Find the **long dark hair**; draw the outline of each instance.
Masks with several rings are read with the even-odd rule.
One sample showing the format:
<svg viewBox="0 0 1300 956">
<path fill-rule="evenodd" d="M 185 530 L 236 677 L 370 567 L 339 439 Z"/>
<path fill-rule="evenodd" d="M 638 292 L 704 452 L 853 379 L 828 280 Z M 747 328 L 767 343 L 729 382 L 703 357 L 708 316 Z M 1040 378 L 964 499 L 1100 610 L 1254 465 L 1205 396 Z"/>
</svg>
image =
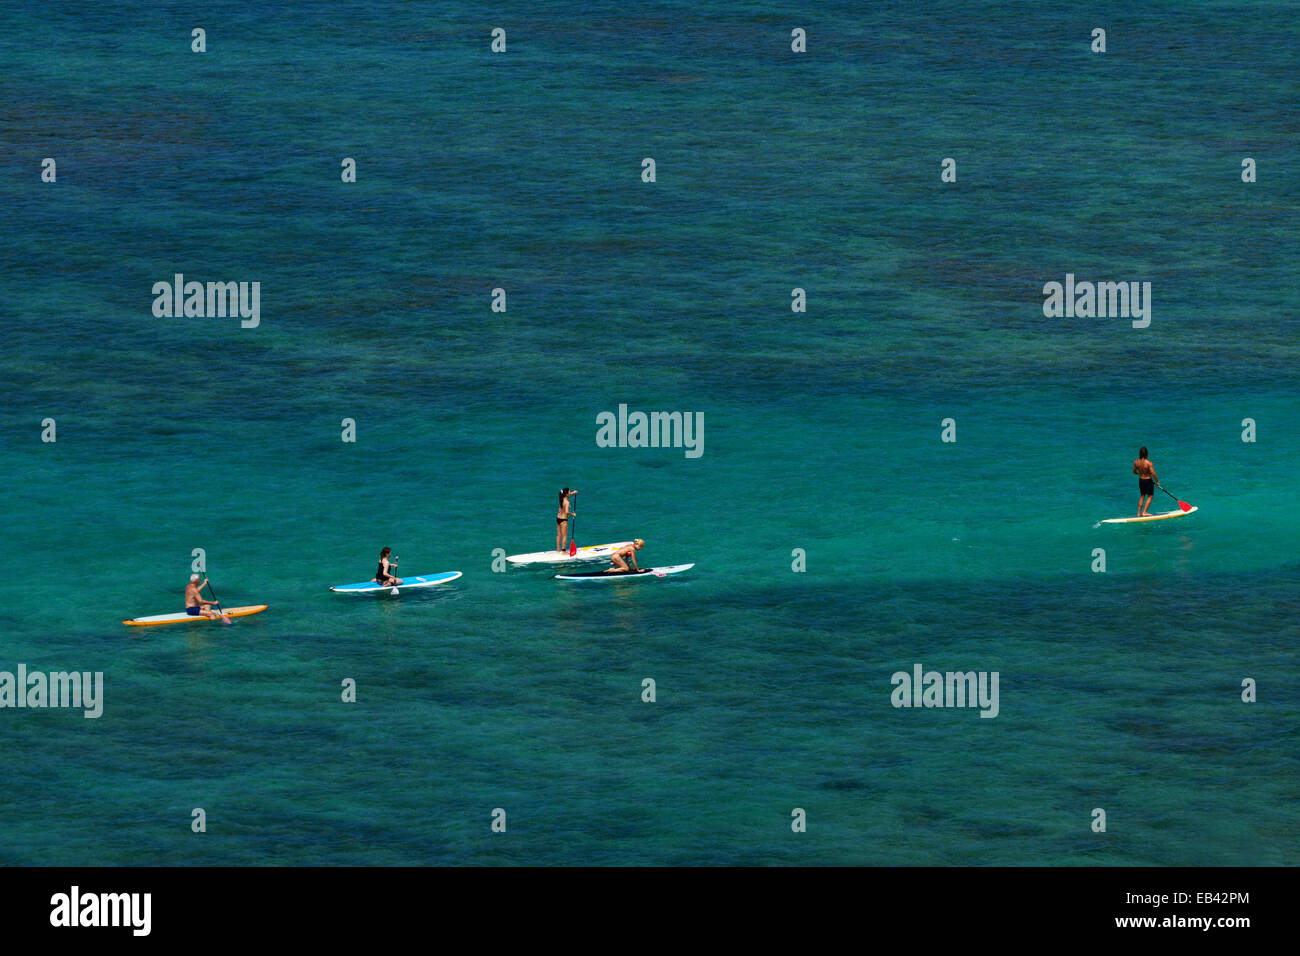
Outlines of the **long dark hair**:
<svg viewBox="0 0 1300 956">
<path fill-rule="evenodd" d="M 558 505 L 563 506 L 565 499 L 570 493 L 571 490 L 566 486 L 559 491 L 559 498 Z"/>
<path fill-rule="evenodd" d="M 1148 457 L 1148 450 L 1146 446 L 1142 446 L 1140 449 L 1139 456 L 1140 458 L 1145 459 Z"/>
<path fill-rule="evenodd" d="M 391 547 L 384 547 L 381 551 L 380 558 L 381 560 L 387 557 L 391 554 Z"/>
</svg>

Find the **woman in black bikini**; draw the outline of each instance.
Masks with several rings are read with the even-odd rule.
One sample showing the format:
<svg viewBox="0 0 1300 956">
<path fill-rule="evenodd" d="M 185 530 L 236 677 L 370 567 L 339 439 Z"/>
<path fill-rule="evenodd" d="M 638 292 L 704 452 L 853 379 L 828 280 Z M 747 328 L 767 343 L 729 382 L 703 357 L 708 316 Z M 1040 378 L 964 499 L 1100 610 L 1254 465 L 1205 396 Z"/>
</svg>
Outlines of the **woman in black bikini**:
<svg viewBox="0 0 1300 956">
<path fill-rule="evenodd" d="M 572 516 L 576 517 L 576 512 L 573 508 L 572 496 L 576 495 L 576 490 L 564 487 L 559 492 L 558 512 L 556 518 L 556 552 L 562 552 L 566 550 L 568 541 L 568 518 Z"/>
<path fill-rule="evenodd" d="M 404 582 L 401 579 L 391 575 L 390 570 L 397 565 L 397 559 L 389 560 L 392 548 L 384 547 L 381 552 L 374 581 L 381 585 L 400 585 Z"/>
</svg>

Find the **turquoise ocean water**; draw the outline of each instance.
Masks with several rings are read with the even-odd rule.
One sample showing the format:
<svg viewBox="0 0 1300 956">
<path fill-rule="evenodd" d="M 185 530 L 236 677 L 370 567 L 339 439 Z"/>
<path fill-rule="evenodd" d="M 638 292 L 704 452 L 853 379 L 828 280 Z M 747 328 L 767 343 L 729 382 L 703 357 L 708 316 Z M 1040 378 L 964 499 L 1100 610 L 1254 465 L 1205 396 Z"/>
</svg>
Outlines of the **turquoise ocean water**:
<svg viewBox="0 0 1300 956">
<path fill-rule="evenodd" d="M 0 195 L 4 346 L 0 356 L 0 669 L 103 670 L 105 713 L 0 709 L 2 864 L 1287 864 L 1300 858 L 1297 439 L 1300 135 L 1293 3 L 1029 4 L 696 3 L 379 4 L 34 6 L 14 12 L 1 39 Z M 643 565 L 697 562 L 685 576 L 623 585 L 565 586 L 544 570 L 492 571 L 493 555 L 553 547 L 555 489 L 577 486 L 580 544 L 644 536 Z M 180 271 L 191 279 L 261 281 L 261 322 L 153 317 L 151 286 Z M 891 673 L 925 669 L 999 671 L 1001 713 L 891 707 Z M 1065 278 L 1151 281 L 1153 320 L 1044 318 L 1042 286 Z M 595 416 L 619 407 L 704 413 L 704 451 L 597 448 Z M 225 604 L 270 604 L 237 624 L 126 629 L 123 618 L 175 610 L 197 547 Z M 1145 443 L 1166 486 L 1201 510 L 1175 523 L 1094 527 L 1137 506 L 1129 464 Z M 402 554 L 401 572 L 463 570 L 455 585 L 393 599 L 334 596 L 327 587 L 368 577 L 384 544 Z M 809 53 L 788 51 L 793 26 L 809 31 Z M 1088 53 L 1095 26 L 1108 30 L 1108 54 Z M 38 181 L 42 158 L 58 160 L 58 184 Z M 207 29 L 208 53 L 189 52 L 191 28 Z M 358 183 L 338 181 L 343 157 L 358 160 Z M 938 182 L 943 158 L 958 160 L 958 183 Z M 208 833 L 190 833 L 192 808 L 207 810 Z M 339 702 L 342 679 L 358 681 L 358 703 Z M 1258 161 L 1259 182 L 1240 182 L 1242 158 Z M 808 290 L 808 312 L 790 312 L 792 288 Z M 488 52 L 496 26 L 507 30 L 508 53 Z M 488 829 L 494 807 L 508 812 L 506 835 Z M 1258 703 L 1240 702 L 1243 679 L 1258 681 Z M 640 182 L 642 158 L 655 158 L 658 182 Z M 808 811 L 807 833 L 790 832 L 794 807 Z M 57 443 L 40 442 L 43 418 L 57 420 Z M 489 310 L 495 287 L 507 289 L 508 312 Z"/>
</svg>

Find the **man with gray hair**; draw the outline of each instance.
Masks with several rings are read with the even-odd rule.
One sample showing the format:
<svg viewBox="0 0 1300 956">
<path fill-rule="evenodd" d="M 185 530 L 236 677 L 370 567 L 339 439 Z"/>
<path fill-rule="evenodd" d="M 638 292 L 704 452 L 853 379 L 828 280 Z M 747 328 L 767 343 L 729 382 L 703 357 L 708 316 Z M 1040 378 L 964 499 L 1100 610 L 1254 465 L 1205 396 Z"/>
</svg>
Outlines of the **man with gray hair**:
<svg viewBox="0 0 1300 956">
<path fill-rule="evenodd" d="M 210 606 L 216 602 L 206 600 L 201 597 L 201 590 L 209 584 L 206 578 L 199 584 L 200 575 L 195 573 L 190 576 L 190 581 L 185 590 L 185 613 L 192 616 L 202 616 L 214 620 L 219 618 L 226 624 L 231 624 L 230 619 L 223 613 L 219 613 Z"/>
</svg>

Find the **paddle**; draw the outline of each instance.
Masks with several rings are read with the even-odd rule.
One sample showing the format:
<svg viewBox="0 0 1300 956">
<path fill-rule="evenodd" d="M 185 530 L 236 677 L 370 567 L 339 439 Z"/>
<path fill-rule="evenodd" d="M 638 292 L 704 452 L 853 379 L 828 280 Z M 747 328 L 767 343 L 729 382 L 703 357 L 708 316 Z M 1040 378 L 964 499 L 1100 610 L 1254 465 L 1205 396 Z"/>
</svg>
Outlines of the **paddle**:
<svg viewBox="0 0 1300 956">
<path fill-rule="evenodd" d="M 569 519 L 570 529 L 570 543 L 568 551 L 570 557 L 576 556 L 578 548 L 576 544 L 576 538 L 574 530 L 576 527 L 576 513 L 570 515 Z"/>
<path fill-rule="evenodd" d="M 1165 490 L 1163 486 L 1157 485 L 1164 493 L 1168 495 L 1176 501 L 1183 512 L 1189 512 L 1192 507 L 1189 503 L 1180 500 L 1170 493 Z"/>
<path fill-rule="evenodd" d="M 210 583 L 210 581 L 205 578 L 205 583 L 206 585 L 213 595 L 214 602 L 216 603 L 220 614 L 224 624 L 228 625 L 232 623 L 227 615 L 226 615 L 217 595 L 215 594 L 215 590 Z"/>
</svg>

